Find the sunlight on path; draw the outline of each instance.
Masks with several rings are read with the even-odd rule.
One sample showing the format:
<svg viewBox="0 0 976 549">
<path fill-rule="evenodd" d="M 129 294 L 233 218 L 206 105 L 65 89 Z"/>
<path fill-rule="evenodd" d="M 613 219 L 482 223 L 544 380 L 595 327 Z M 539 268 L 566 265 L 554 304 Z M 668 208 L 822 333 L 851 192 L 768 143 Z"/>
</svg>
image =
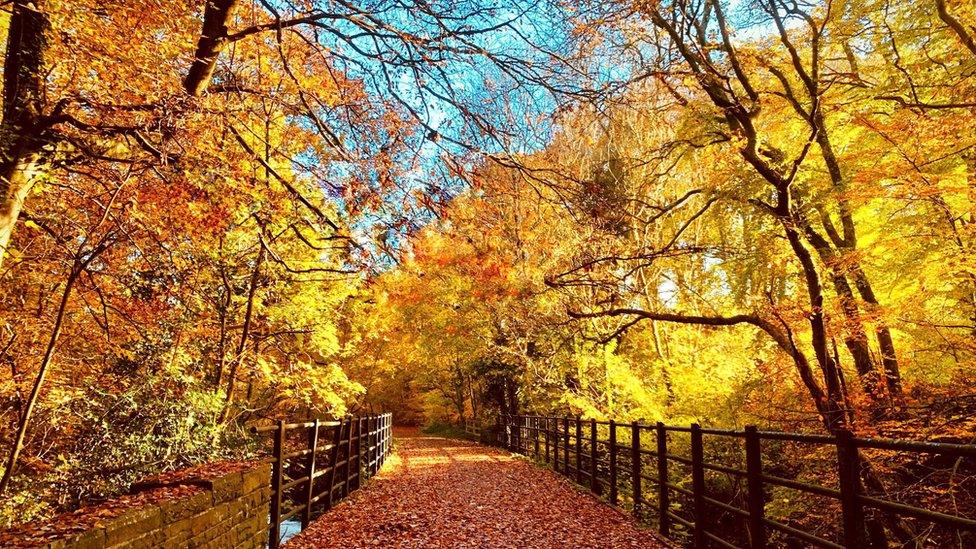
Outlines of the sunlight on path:
<svg viewBox="0 0 976 549">
<path fill-rule="evenodd" d="M 434 437 L 414 436 L 396 439 L 397 451 L 377 477 L 288 543 L 286 549 L 339 547 L 538 548 L 561 547 L 627 547 L 660 548 L 665 546 L 646 528 L 638 528 L 628 516 L 600 502 L 552 472 L 517 458 L 504 451 L 467 442 Z"/>
</svg>

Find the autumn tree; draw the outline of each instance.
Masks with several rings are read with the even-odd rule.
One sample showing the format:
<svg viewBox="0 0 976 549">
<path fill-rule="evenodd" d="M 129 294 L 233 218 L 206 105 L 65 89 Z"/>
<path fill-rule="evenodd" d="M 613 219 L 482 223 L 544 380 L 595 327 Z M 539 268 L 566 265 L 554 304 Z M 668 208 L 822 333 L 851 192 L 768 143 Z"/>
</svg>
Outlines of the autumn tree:
<svg viewBox="0 0 976 549">
<path fill-rule="evenodd" d="M 79 432 L 103 427 L 87 421 L 59 427 L 56 407 L 77 400 L 75 417 L 93 417 L 97 406 L 113 407 L 112 399 L 160 399 L 175 403 L 170 411 L 145 403 L 172 423 L 170 413 L 199 407 L 201 425 L 232 434 L 240 423 L 276 413 L 342 413 L 356 406 L 363 389 L 340 367 L 342 313 L 367 271 L 379 269 L 406 232 L 419 226 L 451 192 L 420 184 L 416 175 L 449 149 L 472 152 L 480 144 L 501 142 L 493 102 L 531 82 L 554 94 L 557 87 L 582 89 L 559 76 L 574 58 L 571 35 L 556 6 L 527 3 L 505 11 L 464 4 L 348 3 L 173 2 L 85 3 L 45 0 L 11 3 L 5 38 L 3 116 L 0 125 L 0 283 L 5 287 L 2 315 L 6 338 L 0 358 L 10 373 L 3 381 L 3 419 L 10 450 L 1 491 L 14 477 L 20 452 L 38 456 L 46 439 L 66 449 Z M 113 487 L 150 467 L 176 467 L 184 459 L 204 459 L 206 452 L 170 451 L 167 441 L 192 439 L 185 431 L 167 431 L 158 444 L 129 449 L 147 455 L 124 470 L 103 471 Z M 85 468 L 100 460 L 88 449 L 73 455 L 76 479 L 102 475 Z M 465 71 L 484 86 L 459 86 L 456 78 Z M 545 17 L 546 32 L 527 30 Z M 106 428 L 124 428 L 122 419 Z M 93 390 L 104 398 L 85 398 Z"/>
</svg>

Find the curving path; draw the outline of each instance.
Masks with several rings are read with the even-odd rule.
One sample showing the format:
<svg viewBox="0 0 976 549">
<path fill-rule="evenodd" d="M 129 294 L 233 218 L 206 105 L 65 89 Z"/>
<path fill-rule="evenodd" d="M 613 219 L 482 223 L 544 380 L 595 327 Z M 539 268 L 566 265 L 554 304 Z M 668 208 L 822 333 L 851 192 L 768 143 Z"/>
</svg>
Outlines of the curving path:
<svg viewBox="0 0 976 549">
<path fill-rule="evenodd" d="M 649 529 L 638 527 L 630 517 L 583 492 L 556 474 L 502 450 L 463 441 L 434 437 L 414 436 L 396 438 L 397 451 L 380 473 L 363 489 L 354 493 L 285 545 L 286 549 L 344 547 L 421 548 L 535 548 L 565 547 L 660 548 L 666 547 Z"/>
</svg>

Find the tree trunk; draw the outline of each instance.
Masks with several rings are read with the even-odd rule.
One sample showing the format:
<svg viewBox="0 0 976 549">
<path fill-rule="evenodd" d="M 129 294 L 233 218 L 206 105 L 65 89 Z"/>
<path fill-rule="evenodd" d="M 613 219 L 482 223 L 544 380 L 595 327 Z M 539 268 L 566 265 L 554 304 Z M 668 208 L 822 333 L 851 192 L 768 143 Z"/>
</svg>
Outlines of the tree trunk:
<svg viewBox="0 0 976 549">
<path fill-rule="evenodd" d="M 876 335 L 881 353 L 882 365 L 885 376 L 886 385 L 890 395 L 896 398 L 902 394 L 900 369 L 893 340 L 889 328 L 886 323 L 877 321 Z M 855 265 L 854 276 L 856 286 L 862 298 L 873 310 L 881 307 L 867 277 L 859 265 Z"/>
<path fill-rule="evenodd" d="M 880 383 L 879 372 L 871 354 L 867 335 L 857 302 L 857 298 L 846 276 L 839 266 L 840 261 L 836 251 L 827 240 L 806 223 L 804 229 L 807 239 L 815 249 L 828 270 L 845 319 L 844 342 L 852 358 L 863 389 L 876 405 L 885 401 L 884 386 Z M 862 272 L 858 266 L 855 272 Z M 845 231 L 854 231 L 850 228 Z"/>
<path fill-rule="evenodd" d="M 76 267 L 70 274 L 61 299 L 55 323 L 44 355 L 40 364 L 38 374 L 18 423 L 18 427 L 2 479 L 0 479 L 0 496 L 4 493 L 8 486 L 20 454 L 31 415 L 36 404 L 39 399 L 40 392 L 55 350 L 57 341 L 60 335 L 65 312 L 70 294 L 81 270 Z"/>
<path fill-rule="evenodd" d="M 789 243 L 801 265 L 803 276 L 806 282 L 811 310 L 808 314 L 808 319 L 811 329 L 811 343 L 824 380 L 826 394 L 822 397 L 811 390 L 811 395 L 815 401 L 828 431 L 834 432 L 847 426 L 843 403 L 843 392 L 837 365 L 829 354 L 826 325 L 823 310 L 824 297 L 817 270 L 809 251 L 803 246 L 799 233 L 794 229 L 791 221 L 783 221 Z"/>
<path fill-rule="evenodd" d="M 845 322 L 845 331 L 844 342 L 851 356 L 865 393 L 876 403 L 884 400 L 884 392 L 879 385 L 878 372 L 870 351 L 868 339 L 852 289 L 844 276 L 832 271 L 831 276 L 835 291 L 838 294 Z"/>
<path fill-rule="evenodd" d="M 976 37 L 970 35 L 963 23 L 958 20 L 954 15 L 949 12 L 944 0 L 935 0 L 938 14 L 940 18 L 957 36 L 962 44 L 964 44 L 976 57 Z"/>
<path fill-rule="evenodd" d="M 219 55 L 227 45 L 228 26 L 239 0 L 210 0 L 206 5 L 201 35 L 198 41 L 193 62 L 184 81 L 184 88 L 189 95 L 197 97 L 203 94 L 209 85 L 213 75 Z"/>
<path fill-rule="evenodd" d="M 261 268 L 265 255 L 265 247 L 263 242 L 259 242 L 259 249 L 250 279 L 244 321 L 242 328 L 242 332 L 235 359 L 230 368 L 228 387 L 221 421 L 225 421 L 229 415 L 230 407 L 233 402 L 234 393 L 236 389 L 238 375 L 238 371 L 244 359 L 246 347 L 248 342 L 253 315 L 254 298 L 259 281 Z"/>
<path fill-rule="evenodd" d="M 223 285 L 224 295 L 218 306 L 218 311 L 220 328 L 219 332 L 217 365 L 215 375 L 215 392 L 219 393 L 224 386 L 224 379 L 226 359 L 227 329 L 227 324 L 228 316 L 232 299 L 232 289 L 228 279 L 224 264 L 221 261 L 220 270 L 221 281 Z M 221 239 L 221 248 L 223 243 L 223 239 Z"/>
<path fill-rule="evenodd" d="M 38 153 L 30 153 L 25 157 L 14 152 L 14 158 L 0 168 L 0 267 L 8 254 L 8 250 L 17 222 L 25 201 L 34 184 L 37 171 Z"/>
<path fill-rule="evenodd" d="M 70 272 L 60 301 L 52 331 L 34 383 L 25 407 L 19 420 L 15 437 L 0 484 L 0 496 L 4 493 L 11 479 L 23 445 L 26 432 L 33 411 L 39 399 L 41 390 L 55 351 L 57 343 L 62 329 L 68 302 L 72 291 L 80 275 L 90 262 L 106 248 L 100 246 L 83 261 L 79 252 Z"/>
<path fill-rule="evenodd" d="M 42 12 L 44 2 L 38 1 L 33 4 L 24 0 L 15 0 L 12 5 L 4 65 L 3 90 L 3 117 L 0 123 L 0 266 L 6 256 L 17 220 L 38 173 L 44 143 L 42 137 L 42 117 L 45 56 L 48 48 L 47 34 L 50 29 L 47 15 Z"/>
<path fill-rule="evenodd" d="M 508 415 L 519 415 L 519 405 L 517 395 L 517 383 L 510 377 L 506 376 L 505 383 L 505 399 L 507 402 Z"/>
<path fill-rule="evenodd" d="M 838 204 L 841 221 L 842 235 L 836 231 L 827 212 L 822 210 L 823 224 L 830 239 L 840 252 L 847 253 L 857 251 L 857 233 L 850 205 L 844 195 L 847 191 L 847 186 L 827 131 L 826 122 L 821 111 L 817 110 L 812 122 L 818 127 L 817 141 L 828 170 L 834 189 L 841 194 Z M 875 331 L 881 353 L 883 370 L 885 374 L 885 385 L 890 396 L 895 397 L 901 394 L 901 385 L 900 372 L 894 344 L 889 328 L 886 323 L 879 319 L 875 321 Z M 869 310 L 876 311 L 880 305 L 868 278 L 859 261 L 854 261 L 851 267 L 855 286 L 861 298 L 867 303 Z M 847 281 L 847 273 L 843 273 L 834 268 L 835 276 L 843 276 L 846 295 L 850 295 L 853 301 L 853 294 Z M 858 329 L 864 334 L 863 325 L 858 318 Z M 855 364 L 860 375 L 862 370 L 855 356 Z M 869 356 L 872 372 L 875 367 Z M 830 244 L 824 241 L 828 249 Z M 865 335 L 864 341 L 866 347 L 867 341 Z"/>
</svg>

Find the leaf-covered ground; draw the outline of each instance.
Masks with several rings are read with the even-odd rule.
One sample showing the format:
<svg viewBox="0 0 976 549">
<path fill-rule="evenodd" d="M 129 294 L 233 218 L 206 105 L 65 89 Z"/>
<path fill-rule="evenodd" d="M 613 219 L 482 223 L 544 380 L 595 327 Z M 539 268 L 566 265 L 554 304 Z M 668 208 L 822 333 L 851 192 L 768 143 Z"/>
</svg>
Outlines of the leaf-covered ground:
<svg viewBox="0 0 976 549">
<path fill-rule="evenodd" d="M 327 513 L 286 545 L 286 549 L 339 547 L 433 547 L 438 548 L 615 547 L 665 548 L 648 528 L 639 528 L 630 517 L 581 491 L 556 474 L 498 449 L 445 438 L 415 436 L 397 439 L 397 451 L 380 474 L 365 487 Z"/>
</svg>

